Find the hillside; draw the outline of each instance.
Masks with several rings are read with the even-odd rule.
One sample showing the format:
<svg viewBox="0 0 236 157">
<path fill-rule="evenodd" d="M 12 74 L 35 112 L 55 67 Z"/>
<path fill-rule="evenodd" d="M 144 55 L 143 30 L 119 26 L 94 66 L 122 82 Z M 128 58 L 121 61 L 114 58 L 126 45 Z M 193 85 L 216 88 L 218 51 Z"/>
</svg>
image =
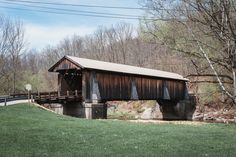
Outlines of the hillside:
<svg viewBox="0 0 236 157">
<path fill-rule="evenodd" d="M 236 156 L 236 135 L 236 125 L 232 124 L 201 124 L 197 125 L 173 124 L 138 124 L 129 122 L 109 120 L 90 120 L 80 119 L 59 115 L 25 104 L 15 105 L 16 106 L 0 107 L 0 156 L 8 157 L 17 156 L 48 156 L 52 157 L 81 156 L 163 156 L 167 157 L 171 156 L 221 156 Z"/>
</svg>

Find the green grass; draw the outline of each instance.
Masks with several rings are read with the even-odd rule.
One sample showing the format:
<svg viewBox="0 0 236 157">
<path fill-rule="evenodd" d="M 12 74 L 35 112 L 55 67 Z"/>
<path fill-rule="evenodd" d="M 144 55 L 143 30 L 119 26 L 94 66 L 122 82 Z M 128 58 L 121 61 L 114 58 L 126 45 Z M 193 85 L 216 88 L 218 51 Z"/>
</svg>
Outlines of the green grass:
<svg viewBox="0 0 236 157">
<path fill-rule="evenodd" d="M 102 120 L 88 120 L 69 117 L 54 114 L 32 106 L 22 104 L 18 105 L 5 107 L 0 107 L 0 156 L 5 157 L 20 157 L 37 156 L 42 157 L 46 156 L 53 157 L 75 157 L 86 156 L 109 157 L 118 156 L 122 157 L 129 156 L 148 156 L 146 157 L 157 156 L 170 157 L 177 156 L 181 157 L 188 156 L 202 156 L 223 157 L 236 156 L 236 125 L 216 124 L 209 124 L 196 126 L 167 124 L 136 124 L 124 121 Z"/>
</svg>

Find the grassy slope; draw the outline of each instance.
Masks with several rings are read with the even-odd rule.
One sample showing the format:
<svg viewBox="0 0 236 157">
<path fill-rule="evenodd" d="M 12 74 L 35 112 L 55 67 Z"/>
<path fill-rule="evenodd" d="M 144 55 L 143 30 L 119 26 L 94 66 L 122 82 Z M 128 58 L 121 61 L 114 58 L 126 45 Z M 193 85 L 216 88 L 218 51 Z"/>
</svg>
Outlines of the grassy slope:
<svg viewBox="0 0 236 157">
<path fill-rule="evenodd" d="M 155 125 L 153 124 L 135 124 L 127 122 L 107 120 L 103 121 L 99 120 L 90 120 L 80 119 L 57 115 L 37 108 L 25 105 L 14 105 L 16 106 L 0 107 L 0 156 L 8 157 L 21 156 L 51 156 L 59 157 L 76 156 L 122 156 L 163 156 L 167 157 L 180 156 L 236 156 L 236 125 L 214 124 L 210 124 L 197 126 L 166 124 Z"/>
</svg>

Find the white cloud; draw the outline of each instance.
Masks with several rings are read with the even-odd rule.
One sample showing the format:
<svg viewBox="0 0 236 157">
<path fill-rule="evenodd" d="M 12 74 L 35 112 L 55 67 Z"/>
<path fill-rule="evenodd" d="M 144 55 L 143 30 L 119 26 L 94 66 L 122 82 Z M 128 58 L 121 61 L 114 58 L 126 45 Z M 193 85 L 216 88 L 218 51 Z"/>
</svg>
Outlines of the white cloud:
<svg viewBox="0 0 236 157">
<path fill-rule="evenodd" d="M 26 41 L 29 43 L 29 48 L 34 48 L 39 49 L 43 48 L 47 45 L 55 45 L 59 43 L 59 41 L 63 40 L 65 37 L 69 37 L 75 34 L 82 36 L 89 34 L 90 34 L 97 28 L 82 26 L 45 26 L 41 25 L 25 24 Z"/>
</svg>

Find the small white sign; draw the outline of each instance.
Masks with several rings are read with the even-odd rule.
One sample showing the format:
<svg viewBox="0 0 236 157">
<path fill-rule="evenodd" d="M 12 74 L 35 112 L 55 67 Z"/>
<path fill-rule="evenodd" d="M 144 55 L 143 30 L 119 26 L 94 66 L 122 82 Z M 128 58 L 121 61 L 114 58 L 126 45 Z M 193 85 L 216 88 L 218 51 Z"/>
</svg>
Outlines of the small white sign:
<svg viewBox="0 0 236 157">
<path fill-rule="evenodd" d="M 25 88 L 27 91 L 31 91 L 32 89 L 32 88 L 31 84 L 27 84 L 26 83 Z"/>
</svg>

